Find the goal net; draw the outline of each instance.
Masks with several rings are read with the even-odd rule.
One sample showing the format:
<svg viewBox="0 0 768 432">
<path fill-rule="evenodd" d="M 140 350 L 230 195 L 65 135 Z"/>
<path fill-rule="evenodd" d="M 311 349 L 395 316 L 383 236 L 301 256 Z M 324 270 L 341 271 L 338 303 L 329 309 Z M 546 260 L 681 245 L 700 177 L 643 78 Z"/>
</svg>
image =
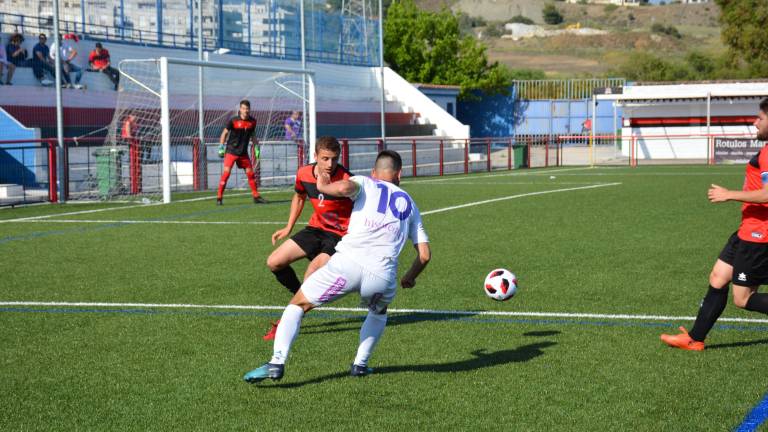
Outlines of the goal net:
<svg viewBox="0 0 768 432">
<path fill-rule="evenodd" d="M 70 175 L 70 196 L 75 199 L 170 202 L 173 197 L 203 195 L 217 187 L 222 171 L 223 159 L 218 155 L 219 137 L 230 119 L 238 114 L 240 101 L 248 100 L 257 125 L 256 134 L 261 157 L 256 158 L 253 144 L 249 144 L 249 151 L 260 186 L 276 186 L 291 183 L 297 168 L 304 163 L 313 148 L 315 113 L 313 76 L 311 72 L 296 69 L 161 58 L 141 60 L 124 60 L 120 62 L 121 85 L 116 108 L 103 145 L 86 149 L 88 154 L 78 156 L 88 158 L 92 162 L 74 178 Z M 235 167 L 227 185 L 228 190 L 248 187 L 245 172 Z M 290 116 L 295 119 L 288 123 L 289 133 L 285 122 Z"/>
</svg>

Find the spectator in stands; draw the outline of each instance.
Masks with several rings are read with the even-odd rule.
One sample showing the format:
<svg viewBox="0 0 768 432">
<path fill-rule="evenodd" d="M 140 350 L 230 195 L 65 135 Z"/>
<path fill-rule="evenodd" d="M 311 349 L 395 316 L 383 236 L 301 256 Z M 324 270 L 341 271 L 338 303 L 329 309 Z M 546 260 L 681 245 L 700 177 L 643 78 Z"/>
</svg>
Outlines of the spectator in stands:
<svg viewBox="0 0 768 432">
<path fill-rule="evenodd" d="M 284 124 L 285 132 L 285 139 L 295 141 L 301 139 L 301 127 L 300 112 L 295 110 L 294 110 L 289 117 L 285 120 Z"/>
<path fill-rule="evenodd" d="M 7 68 L 7 72 L 5 84 L 8 85 L 12 85 L 11 80 L 13 76 L 16 66 L 8 61 L 5 48 L 2 44 L 0 39 L 0 85 L 3 85 L 2 76 L 3 70 Z"/>
<path fill-rule="evenodd" d="M 56 60 L 57 56 L 61 55 L 62 66 L 62 70 L 66 72 L 65 77 L 66 87 L 80 89 L 85 88 L 80 83 L 82 76 L 82 69 L 76 64 L 75 59 L 78 54 L 77 50 L 73 45 L 73 44 L 63 40 L 61 34 L 59 36 L 50 49 L 50 53 L 52 60 Z M 71 74 L 75 73 L 75 79 L 73 84 L 71 80 Z M 77 36 L 73 36 L 76 43 L 77 41 Z"/>
<path fill-rule="evenodd" d="M 51 76 L 55 78 L 55 73 L 54 64 L 50 57 L 50 48 L 46 45 L 47 37 L 45 34 L 39 34 L 39 42 L 34 46 L 33 51 L 32 65 L 34 75 L 42 85 L 47 86 L 53 85 L 54 81 L 46 78 L 45 72 L 48 72 Z M 62 84 L 70 82 L 69 75 L 62 69 Z"/>
<path fill-rule="evenodd" d="M 28 52 L 26 49 L 21 46 L 24 40 L 23 36 L 17 33 L 12 35 L 9 42 L 6 46 L 6 52 L 8 59 L 8 61 L 17 67 L 29 67 Z"/>
<path fill-rule="evenodd" d="M 105 73 L 114 85 L 114 88 L 117 92 L 119 85 L 119 73 L 115 68 L 111 67 L 109 50 L 103 48 L 102 44 L 97 42 L 95 45 L 95 49 L 89 54 L 89 63 L 91 68 L 96 71 Z"/>
</svg>

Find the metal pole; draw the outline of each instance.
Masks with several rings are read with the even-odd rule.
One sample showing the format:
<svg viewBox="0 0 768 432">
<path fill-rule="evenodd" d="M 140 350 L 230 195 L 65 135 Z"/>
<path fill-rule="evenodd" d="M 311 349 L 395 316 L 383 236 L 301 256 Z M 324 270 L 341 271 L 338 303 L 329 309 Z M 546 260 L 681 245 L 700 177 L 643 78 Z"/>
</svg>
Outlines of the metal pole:
<svg viewBox="0 0 768 432">
<path fill-rule="evenodd" d="M 162 46 L 163 40 L 163 36 L 162 38 L 163 30 L 163 11 L 162 9 L 163 5 L 162 0 L 156 0 L 156 4 L 157 34 L 157 43 Z"/>
<path fill-rule="evenodd" d="M 315 82 L 314 78 L 311 74 L 308 78 L 309 86 L 309 102 L 310 106 L 309 113 L 310 114 L 309 121 L 309 145 L 310 159 L 314 158 L 315 151 L 316 133 L 316 103 Z"/>
<path fill-rule="evenodd" d="M 81 15 L 81 27 L 80 31 L 83 33 L 86 33 L 85 28 L 85 22 L 86 24 L 85 15 L 85 1 L 81 1 L 80 3 Z"/>
<path fill-rule="evenodd" d="M 617 109 L 616 102 L 615 99 L 612 103 L 613 107 L 613 127 L 611 135 L 615 136 L 614 137 L 614 143 L 615 151 L 618 146 L 618 142 L 616 138 L 617 134 Z"/>
<path fill-rule="evenodd" d="M 300 30 L 301 68 L 306 70 L 306 58 L 305 35 L 305 23 L 304 0 L 299 0 L 300 6 Z M 302 75 L 302 117 L 304 121 L 304 127 L 302 127 L 302 132 L 303 142 L 305 143 L 309 142 L 308 137 L 308 133 L 306 125 L 307 120 L 306 115 L 308 106 L 306 94 L 306 85 L 307 87 L 306 75 Z M 313 159 L 314 151 L 310 153 L 310 158 Z"/>
<path fill-rule="evenodd" d="M 207 175 L 204 169 L 206 156 L 205 136 L 204 85 L 204 68 L 198 65 L 198 129 L 199 139 L 200 145 L 198 150 L 200 154 L 199 158 L 202 166 L 196 167 L 203 175 Z M 197 17 L 198 39 L 198 44 L 197 48 L 198 54 L 198 61 L 203 61 L 203 41 L 202 12 L 203 0 L 197 0 Z M 203 184 L 208 183 L 203 181 Z"/>
<path fill-rule="evenodd" d="M 707 92 L 707 126 L 706 124 L 707 130 L 707 164 L 711 163 L 712 156 L 710 152 L 711 144 L 711 92 Z"/>
<path fill-rule="evenodd" d="M 381 98 L 380 109 L 381 133 L 381 137 L 386 148 L 386 136 L 385 113 L 385 96 L 384 73 L 384 63 L 383 52 L 384 48 L 383 41 L 383 13 L 382 0 L 378 0 L 378 9 L 379 23 L 378 28 L 379 32 L 379 50 L 380 72 Z"/>
<path fill-rule="evenodd" d="M 595 144 L 594 139 L 595 141 L 596 117 L 596 108 L 597 104 L 596 97 L 593 93 L 592 98 L 592 122 L 590 130 L 591 137 L 590 142 L 590 166 L 594 168 L 594 148 Z"/>
<path fill-rule="evenodd" d="M 64 203 L 66 199 L 63 184 L 65 167 L 63 154 L 64 150 L 63 110 L 61 83 L 62 73 L 61 46 L 63 41 L 59 37 L 60 28 L 59 17 L 59 5 L 58 0 L 53 0 L 53 38 L 56 50 L 55 55 L 55 81 L 54 85 L 56 90 L 56 116 L 58 153 L 57 162 L 59 202 Z"/>
<path fill-rule="evenodd" d="M 160 70 L 161 86 L 160 90 L 161 96 L 161 128 L 162 150 L 162 174 L 163 196 L 163 203 L 171 203 L 170 160 L 170 121 L 169 98 L 168 61 L 167 57 L 160 57 Z"/>
</svg>

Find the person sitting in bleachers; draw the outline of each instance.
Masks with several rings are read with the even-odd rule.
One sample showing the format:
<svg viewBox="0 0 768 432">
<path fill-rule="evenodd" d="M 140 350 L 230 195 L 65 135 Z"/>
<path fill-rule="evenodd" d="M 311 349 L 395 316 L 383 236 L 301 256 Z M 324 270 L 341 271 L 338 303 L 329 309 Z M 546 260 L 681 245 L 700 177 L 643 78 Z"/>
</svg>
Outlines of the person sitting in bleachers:
<svg viewBox="0 0 768 432">
<path fill-rule="evenodd" d="M 82 68 L 77 65 L 76 59 L 78 52 L 72 41 L 77 44 L 78 40 L 77 35 L 67 35 L 63 38 L 59 35 L 56 42 L 52 44 L 50 52 L 51 58 L 54 62 L 60 56 L 62 63 L 62 70 L 65 74 L 64 78 L 66 82 L 65 87 L 80 89 L 85 88 L 80 83 L 82 76 Z M 74 84 L 71 79 L 72 74 L 74 74 Z"/>
<path fill-rule="evenodd" d="M 17 67 L 29 67 L 28 53 L 27 49 L 21 46 L 24 40 L 23 36 L 18 33 L 11 35 L 9 42 L 5 48 L 8 61 Z"/>
<path fill-rule="evenodd" d="M 89 54 L 89 62 L 91 69 L 92 69 L 98 72 L 102 72 L 107 75 L 114 85 L 114 89 L 118 91 L 120 74 L 115 68 L 111 67 L 109 50 L 103 48 L 101 43 L 97 42 L 95 45 L 95 49 Z"/>
<path fill-rule="evenodd" d="M 44 73 L 48 72 L 53 77 L 55 77 L 55 72 L 53 60 L 50 57 L 50 48 L 46 45 L 47 37 L 45 34 L 39 34 L 39 42 L 34 46 L 33 51 L 32 65 L 34 75 L 43 86 L 49 86 L 54 84 L 54 81 L 47 78 Z M 69 77 L 66 71 L 62 67 L 62 85 L 69 83 L 70 81 Z"/>
<path fill-rule="evenodd" d="M 12 85 L 11 80 L 13 76 L 16 66 L 9 62 L 6 54 L 6 50 L 0 39 L 0 85 L 3 85 L 2 77 L 3 71 L 5 68 L 7 71 L 5 83 L 7 85 Z"/>
</svg>

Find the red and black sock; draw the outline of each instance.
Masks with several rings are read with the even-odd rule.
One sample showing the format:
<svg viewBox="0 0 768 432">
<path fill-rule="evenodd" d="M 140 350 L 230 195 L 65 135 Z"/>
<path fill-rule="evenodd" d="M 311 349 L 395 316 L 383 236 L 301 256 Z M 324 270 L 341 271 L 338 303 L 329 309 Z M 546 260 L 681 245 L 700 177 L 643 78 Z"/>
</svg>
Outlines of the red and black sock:
<svg viewBox="0 0 768 432">
<path fill-rule="evenodd" d="M 727 284 L 724 288 L 718 289 L 710 286 L 702 302 L 693 327 L 689 333 L 690 337 L 694 340 L 703 342 L 708 334 L 723 311 L 727 303 L 729 288 Z"/>
<path fill-rule="evenodd" d="M 221 176 L 217 195 L 218 199 L 222 199 L 225 188 L 228 180 L 231 174 L 231 171 L 224 171 Z"/>
<path fill-rule="evenodd" d="M 258 197 L 260 195 L 259 194 L 255 179 L 255 173 L 253 172 L 248 173 L 248 171 L 246 174 L 249 185 L 252 191 L 252 194 L 254 198 Z"/>
</svg>

